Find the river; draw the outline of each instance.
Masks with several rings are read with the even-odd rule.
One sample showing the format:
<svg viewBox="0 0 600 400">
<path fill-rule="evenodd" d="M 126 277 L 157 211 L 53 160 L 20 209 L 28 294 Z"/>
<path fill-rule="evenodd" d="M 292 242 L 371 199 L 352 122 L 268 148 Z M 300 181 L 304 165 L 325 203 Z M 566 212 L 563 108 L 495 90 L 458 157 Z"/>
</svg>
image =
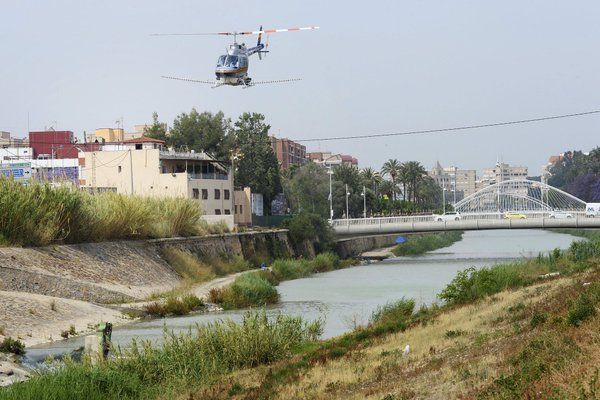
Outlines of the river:
<svg viewBox="0 0 600 400">
<path fill-rule="evenodd" d="M 541 230 L 498 230 L 493 231 L 473 231 L 465 232 L 462 240 L 448 247 L 415 257 L 398 257 L 367 265 L 358 266 L 316 275 L 308 278 L 282 282 L 278 288 L 281 298 L 280 303 L 268 309 L 269 313 L 284 313 L 294 315 L 301 315 L 310 320 L 321 318 L 324 322 L 323 339 L 339 335 L 351 329 L 357 324 L 365 324 L 374 310 L 385 303 L 405 297 L 415 299 L 418 304 L 436 302 L 436 296 L 453 278 L 457 272 L 471 266 L 479 268 L 501 262 L 536 256 L 541 252 L 547 252 L 555 248 L 565 249 L 578 237 Z M 127 346 L 133 338 L 139 338 L 160 341 L 164 330 L 185 331 L 197 323 L 201 324 L 223 318 L 242 319 L 243 309 L 226 312 L 200 314 L 138 322 L 114 328 L 112 337 L 115 344 Z M 83 345 L 83 337 L 75 337 L 67 340 L 28 348 L 27 360 L 35 364 L 49 355 L 59 355 L 67 353 Z"/>
</svg>

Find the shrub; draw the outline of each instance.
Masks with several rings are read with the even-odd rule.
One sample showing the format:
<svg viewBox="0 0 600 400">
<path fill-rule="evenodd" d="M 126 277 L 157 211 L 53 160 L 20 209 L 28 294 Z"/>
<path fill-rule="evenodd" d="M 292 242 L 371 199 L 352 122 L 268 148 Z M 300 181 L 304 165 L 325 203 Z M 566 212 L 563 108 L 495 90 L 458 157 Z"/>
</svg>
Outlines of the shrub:
<svg viewBox="0 0 600 400">
<path fill-rule="evenodd" d="M 16 355 L 21 355 L 25 354 L 25 346 L 20 340 L 11 338 L 12 337 L 6 337 L 0 344 L 0 352 L 5 353 L 12 353 Z"/>
<path fill-rule="evenodd" d="M 370 321 L 371 325 L 381 324 L 382 325 L 392 325 L 396 326 L 405 325 L 413 314 L 415 305 L 415 301 L 412 299 L 407 299 L 403 298 L 397 301 L 388 303 L 379 307 L 372 313 Z"/>
<path fill-rule="evenodd" d="M 497 293 L 505 289 L 524 285 L 528 280 L 522 276 L 517 265 L 507 264 L 509 265 L 500 265 L 488 268 L 477 269 L 471 267 L 457 273 L 456 277 L 446 286 L 438 296 L 448 304 L 462 304 L 477 300 L 486 296 Z"/>
<path fill-rule="evenodd" d="M 316 214 L 302 212 L 284 221 L 282 227 L 289 229 L 289 235 L 293 245 L 297 250 L 301 248 L 303 244 L 307 241 L 311 242 L 314 246 L 317 253 L 329 250 L 333 244 L 334 235 L 331 227 L 326 219 Z"/>
<path fill-rule="evenodd" d="M 590 317 L 594 316 L 596 313 L 594 301 L 592 299 L 587 293 L 582 293 L 568 311 L 567 322 L 569 325 L 578 326 L 584 321 Z"/>
<path fill-rule="evenodd" d="M 170 315 L 186 315 L 193 311 L 196 311 L 202 308 L 204 304 L 202 300 L 194 295 L 190 294 L 180 297 L 171 296 L 164 302 L 153 302 L 145 305 L 144 310 L 148 315 L 161 318 Z"/>
<path fill-rule="evenodd" d="M 280 259 L 274 261 L 271 266 L 273 272 L 279 280 L 289 280 L 296 279 L 309 276 L 313 272 L 312 265 L 308 261 L 300 259 L 301 260 L 291 259 Z"/>
<path fill-rule="evenodd" d="M 279 299 L 279 295 L 275 287 L 268 281 L 258 273 L 249 273 L 238 276 L 231 285 L 222 290 L 222 304 L 225 309 L 244 308 L 252 306 L 262 306 L 276 303 Z"/>
<path fill-rule="evenodd" d="M 339 257 L 335 254 L 331 252 L 326 252 L 317 255 L 311 262 L 313 266 L 313 272 L 324 272 L 334 270 L 340 268 L 340 262 Z"/>
</svg>

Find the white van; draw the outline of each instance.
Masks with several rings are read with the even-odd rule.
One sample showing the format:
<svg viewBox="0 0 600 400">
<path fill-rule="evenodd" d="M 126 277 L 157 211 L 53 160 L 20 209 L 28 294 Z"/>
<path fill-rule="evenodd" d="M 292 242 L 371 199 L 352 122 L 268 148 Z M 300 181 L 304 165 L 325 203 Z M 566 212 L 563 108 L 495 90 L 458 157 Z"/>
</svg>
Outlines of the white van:
<svg viewBox="0 0 600 400">
<path fill-rule="evenodd" d="M 600 217 L 600 203 L 587 203 L 586 206 L 586 217 L 590 217 L 592 218 L 596 217 Z"/>
</svg>

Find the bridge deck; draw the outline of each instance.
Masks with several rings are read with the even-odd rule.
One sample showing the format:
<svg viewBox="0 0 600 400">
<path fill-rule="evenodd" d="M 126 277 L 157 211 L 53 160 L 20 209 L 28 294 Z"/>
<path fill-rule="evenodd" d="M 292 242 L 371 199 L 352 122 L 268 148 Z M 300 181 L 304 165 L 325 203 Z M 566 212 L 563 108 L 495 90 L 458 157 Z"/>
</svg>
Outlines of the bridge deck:
<svg viewBox="0 0 600 400">
<path fill-rule="evenodd" d="M 456 221 L 434 221 L 432 216 L 375 218 L 340 220 L 334 220 L 332 224 L 335 232 L 338 236 L 353 235 L 419 232 L 445 231 L 460 230 L 459 231 L 501 229 L 537 229 L 560 228 L 600 228 L 600 218 L 586 218 L 580 215 L 574 216 L 574 218 L 558 219 L 549 218 L 544 216 L 535 216 L 524 219 L 499 219 L 496 214 L 495 218 L 466 218 Z"/>
</svg>

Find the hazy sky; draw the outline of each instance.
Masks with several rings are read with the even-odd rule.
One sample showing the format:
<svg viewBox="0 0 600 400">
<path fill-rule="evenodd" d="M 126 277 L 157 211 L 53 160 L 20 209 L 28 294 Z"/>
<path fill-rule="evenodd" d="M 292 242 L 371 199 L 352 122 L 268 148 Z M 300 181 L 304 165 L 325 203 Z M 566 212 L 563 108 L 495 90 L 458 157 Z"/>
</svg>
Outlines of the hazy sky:
<svg viewBox="0 0 600 400">
<path fill-rule="evenodd" d="M 0 129 L 24 137 L 28 124 L 33 131 L 52 126 L 81 134 L 99 127 L 113 126 L 121 116 L 128 131 L 136 124 L 149 122 L 153 111 L 169 124 L 177 114 L 191 109 L 221 111 L 234 118 L 244 111 L 264 112 L 275 134 L 294 139 L 429 129 L 600 109 L 600 54 L 598 50 L 600 1 L 468 1 L 464 0 L 412 1 L 238 1 L 90 0 L 16 1 L 1 0 L 0 41 Z M 589 150 L 599 144 L 600 115 L 528 125 L 486 129 L 457 134 L 443 134 L 307 144 L 309 151 L 326 150 L 351 154 L 358 158 L 361 166 L 379 167 L 385 159 L 419 160 L 429 169 L 436 160 L 466 168 L 480 168 L 493 165 L 499 156 L 506 162 L 530 166 L 530 175 L 536 175 L 549 156 L 571 148 Z M 161 74 L 213 80 L 215 61 L 229 41 L 222 37 L 149 37 L 154 32 L 203 32 L 256 29 L 261 23 L 266 28 L 319 25 L 320 31 L 271 35 L 270 54 L 264 61 L 252 58 L 249 73 L 256 80 L 304 78 L 298 83 L 257 87 L 246 90 L 229 87 L 218 88 L 160 79 Z M 244 39 L 249 45 L 257 39 L 250 37 Z"/>
</svg>

